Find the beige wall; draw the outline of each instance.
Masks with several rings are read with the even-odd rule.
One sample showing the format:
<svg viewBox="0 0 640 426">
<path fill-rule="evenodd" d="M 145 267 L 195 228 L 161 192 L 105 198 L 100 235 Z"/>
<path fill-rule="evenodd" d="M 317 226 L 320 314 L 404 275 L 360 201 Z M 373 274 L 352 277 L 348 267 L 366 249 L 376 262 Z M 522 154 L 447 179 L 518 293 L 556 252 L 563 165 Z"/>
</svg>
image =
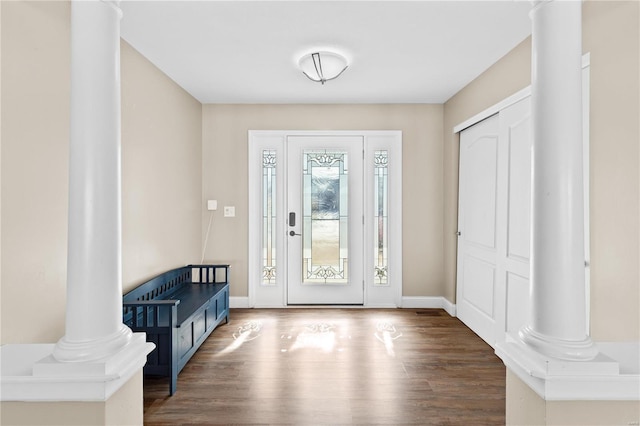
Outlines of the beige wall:
<svg viewBox="0 0 640 426">
<path fill-rule="evenodd" d="M 219 210 L 215 212 L 205 260 L 230 262 L 232 266 L 231 296 L 247 296 L 248 216 L 248 168 L 248 130 L 401 130 L 403 134 L 403 268 L 403 296 L 439 296 L 443 294 L 443 280 L 442 229 L 443 219 L 442 110 L 442 105 L 203 105 L 203 199 L 218 199 Z M 224 218 L 221 211 L 224 205 L 236 206 L 236 218 Z M 204 214 L 202 219 L 203 235 L 207 228 L 208 215 Z"/>
<path fill-rule="evenodd" d="M 640 340 L 640 164 L 639 160 L 640 142 L 640 2 L 619 2 L 588 1 L 583 6 L 584 52 L 591 52 L 591 118 L 590 122 L 591 162 L 591 220 L 592 336 L 597 340 Z"/>
<path fill-rule="evenodd" d="M 70 9 L 68 3 L 48 2 L 2 2 L 2 129 L 2 286 L 1 291 L 2 343 L 55 342 L 64 332 L 67 227 L 68 171 L 70 41 L 69 36 Z"/>
<path fill-rule="evenodd" d="M 590 181 L 591 249 L 591 315 L 592 337 L 600 341 L 640 340 L 640 278 L 638 264 L 640 257 L 640 216 L 639 107 L 639 19 L 637 2 L 613 2 L 587 1 L 583 8 L 583 51 L 591 53 Z M 456 243 L 454 233 L 456 229 L 458 140 L 452 133 L 452 127 L 482 110 L 530 84 L 530 39 L 520 45 L 452 98 L 444 106 L 444 139 L 445 261 L 446 297 L 452 300 L 455 294 Z"/>
<path fill-rule="evenodd" d="M 140 370 L 105 402 L 0 402 L 0 424 L 7 426 L 14 426 L 31 425 L 35 426 L 48 425 L 72 426 L 76 425 L 81 426 L 100 425 L 109 426 L 143 425 L 143 379 L 142 370 Z"/>
<path fill-rule="evenodd" d="M 2 156 L 1 317 L 2 343 L 56 342 L 64 334 L 67 235 L 70 44 L 70 8 L 68 2 L 1 2 L 2 14 Z M 123 286 L 126 291 L 144 279 L 166 269 L 199 260 L 201 175 L 200 163 L 201 141 L 201 105 L 124 42 L 122 48 L 122 104 Z"/>
<path fill-rule="evenodd" d="M 508 396 L 506 406 L 506 425 L 530 425 L 534 426 L 543 425 L 574 425 L 578 426 L 593 425 L 637 425 L 640 421 L 640 401 L 546 401 L 540 397 L 511 371 L 507 369 L 506 390 Z"/>
<path fill-rule="evenodd" d="M 520 380 L 511 370 L 506 369 L 506 391 L 507 397 L 505 411 L 505 424 L 510 425 L 519 425 L 524 426 L 526 425 L 537 426 L 546 424 L 546 410 L 545 401 L 541 398 L 525 383 Z"/>
<path fill-rule="evenodd" d="M 453 133 L 453 128 L 457 125 L 497 103 L 514 93 L 530 85 L 531 53 L 531 45 L 529 37 L 509 53 L 450 99 L 444 105 L 444 144 L 443 148 L 444 176 L 444 274 L 445 280 L 443 296 L 455 303 L 456 293 L 457 241 L 458 175 L 459 135 Z"/>
<path fill-rule="evenodd" d="M 172 268 L 199 262 L 201 241 L 200 218 L 202 175 L 201 171 L 202 105 L 171 80 L 124 41 L 121 48 L 122 72 L 122 143 L 123 285 L 125 293 L 145 279 Z"/>
</svg>

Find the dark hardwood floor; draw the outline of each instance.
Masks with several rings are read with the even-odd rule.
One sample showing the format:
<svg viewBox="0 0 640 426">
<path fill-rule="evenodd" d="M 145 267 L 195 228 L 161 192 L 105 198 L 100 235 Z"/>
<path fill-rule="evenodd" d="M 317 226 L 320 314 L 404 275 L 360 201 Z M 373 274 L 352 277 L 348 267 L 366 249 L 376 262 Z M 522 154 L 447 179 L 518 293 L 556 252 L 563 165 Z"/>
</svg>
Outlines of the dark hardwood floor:
<svg viewBox="0 0 640 426">
<path fill-rule="evenodd" d="M 400 309 L 384 310 L 331 309 L 232 310 L 230 323 L 216 329 L 179 375 L 177 394 L 169 398 L 166 378 L 145 379 L 145 425 L 232 424 L 368 425 L 379 424 L 462 424 L 466 425 L 505 424 L 505 368 L 492 349 L 458 320 L 442 310 Z"/>
</svg>

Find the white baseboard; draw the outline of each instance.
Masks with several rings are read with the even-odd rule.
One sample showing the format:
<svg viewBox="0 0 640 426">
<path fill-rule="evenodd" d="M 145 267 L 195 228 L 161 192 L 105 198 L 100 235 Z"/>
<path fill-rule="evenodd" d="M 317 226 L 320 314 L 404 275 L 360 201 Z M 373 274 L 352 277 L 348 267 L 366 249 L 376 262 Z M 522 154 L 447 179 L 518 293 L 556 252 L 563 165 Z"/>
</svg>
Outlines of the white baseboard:
<svg viewBox="0 0 640 426">
<path fill-rule="evenodd" d="M 229 304 L 231 309 L 238 308 L 249 308 L 249 298 L 247 297 L 229 297 Z"/>
<path fill-rule="evenodd" d="M 456 316 L 456 305 L 452 303 L 443 297 L 411 297 L 407 296 L 402 298 L 402 303 L 401 308 L 410 309 L 430 308 L 435 309 L 443 309 L 450 315 L 454 317 Z M 230 308 L 249 308 L 249 297 L 230 297 Z M 396 306 L 388 305 L 380 306 L 367 306 L 367 308 L 393 308 Z"/>
<path fill-rule="evenodd" d="M 456 305 L 452 303 L 447 299 L 443 297 L 443 308 L 450 316 L 455 317 L 457 316 Z"/>
<path fill-rule="evenodd" d="M 369 304 L 362 306 L 362 308 L 369 309 L 395 309 L 399 307 L 395 304 L 390 303 L 388 304 Z"/>
<path fill-rule="evenodd" d="M 450 315 L 455 317 L 456 313 L 456 306 L 443 297 L 412 297 L 406 296 L 402 298 L 402 308 L 411 309 L 418 309 L 422 308 L 433 309 L 443 309 Z"/>
</svg>

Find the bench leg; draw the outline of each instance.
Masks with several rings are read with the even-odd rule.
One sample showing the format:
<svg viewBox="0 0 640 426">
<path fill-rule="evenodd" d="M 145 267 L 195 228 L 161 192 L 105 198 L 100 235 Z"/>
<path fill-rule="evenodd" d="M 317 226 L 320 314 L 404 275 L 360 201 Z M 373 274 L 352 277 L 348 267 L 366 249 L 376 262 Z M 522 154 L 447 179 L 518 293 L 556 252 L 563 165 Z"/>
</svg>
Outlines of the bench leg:
<svg viewBox="0 0 640 426">
<path fill-rule="evenodd" d="M 172 372 L 169 377 L 169 396 L 173 396 L 177 389 L 177 376 L 178 375 L 173 372 Z"/>
<path fill-rule="evenodd" d="M 178 365 L 178 338 L 177 327 L 172 327 L 171 333 L 170 346 L 170 360 L 169 383 L 169 393 L 171 397 L 176 391 L 177 387 Z M 175 323 L 175 315 L 174 317 L 173 323 Z"/>
</svg>

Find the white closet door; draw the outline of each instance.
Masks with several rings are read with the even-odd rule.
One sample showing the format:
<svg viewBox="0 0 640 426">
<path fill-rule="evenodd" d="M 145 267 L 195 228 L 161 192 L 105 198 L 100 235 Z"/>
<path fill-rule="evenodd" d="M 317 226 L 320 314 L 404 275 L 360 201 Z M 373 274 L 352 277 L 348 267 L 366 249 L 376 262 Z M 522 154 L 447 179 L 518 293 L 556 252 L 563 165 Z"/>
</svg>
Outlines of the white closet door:
<svg viewBox="0 0 640 426">
<path fill-rule="evenodd" d="M 528 320 L 529 306 L 529 252 L 530 228 L 531 159 L 530 98 L 526 98 L 500 111 L 501 112 L 463 131 L 460 136 L 460 176 L 457 309 L 459 318 L 490 345 L 504 339 L 506 331 L 517 331 Z"/>
<path fill-rule="evenodd" d="M 501 177 L 503 177 L 499 194 L 500 203 L 499 207 L 503 212 L 504 222 L 499 225 L 501 237 L 498 245 L 501 249 L 499 254 L 497 268 L 499 275 L 496 295 L 497 317 L 496 341 L 504 340 L 506 332 L 517 332 L 529 319 L 529 286 L 531 211 L 531 101 L 528 97 L 504 109 L 499 113 L 500 127 L 500 149 L 504 151 Z"/>
<path fill-rule="evenodd" d="M 495 115 L 461 132 L 460 141 L 459 211 L 458 226 L 459 233 L 458 244 L 457 309 L 457 316 L 468 326 L 488 343 L 493 344 L 495 339 L 496 319 L 495 295 L 497 274 L 496 267 L 498 252 L 498 225 L 499 139 L 499 117 Z"/>
</svg>

